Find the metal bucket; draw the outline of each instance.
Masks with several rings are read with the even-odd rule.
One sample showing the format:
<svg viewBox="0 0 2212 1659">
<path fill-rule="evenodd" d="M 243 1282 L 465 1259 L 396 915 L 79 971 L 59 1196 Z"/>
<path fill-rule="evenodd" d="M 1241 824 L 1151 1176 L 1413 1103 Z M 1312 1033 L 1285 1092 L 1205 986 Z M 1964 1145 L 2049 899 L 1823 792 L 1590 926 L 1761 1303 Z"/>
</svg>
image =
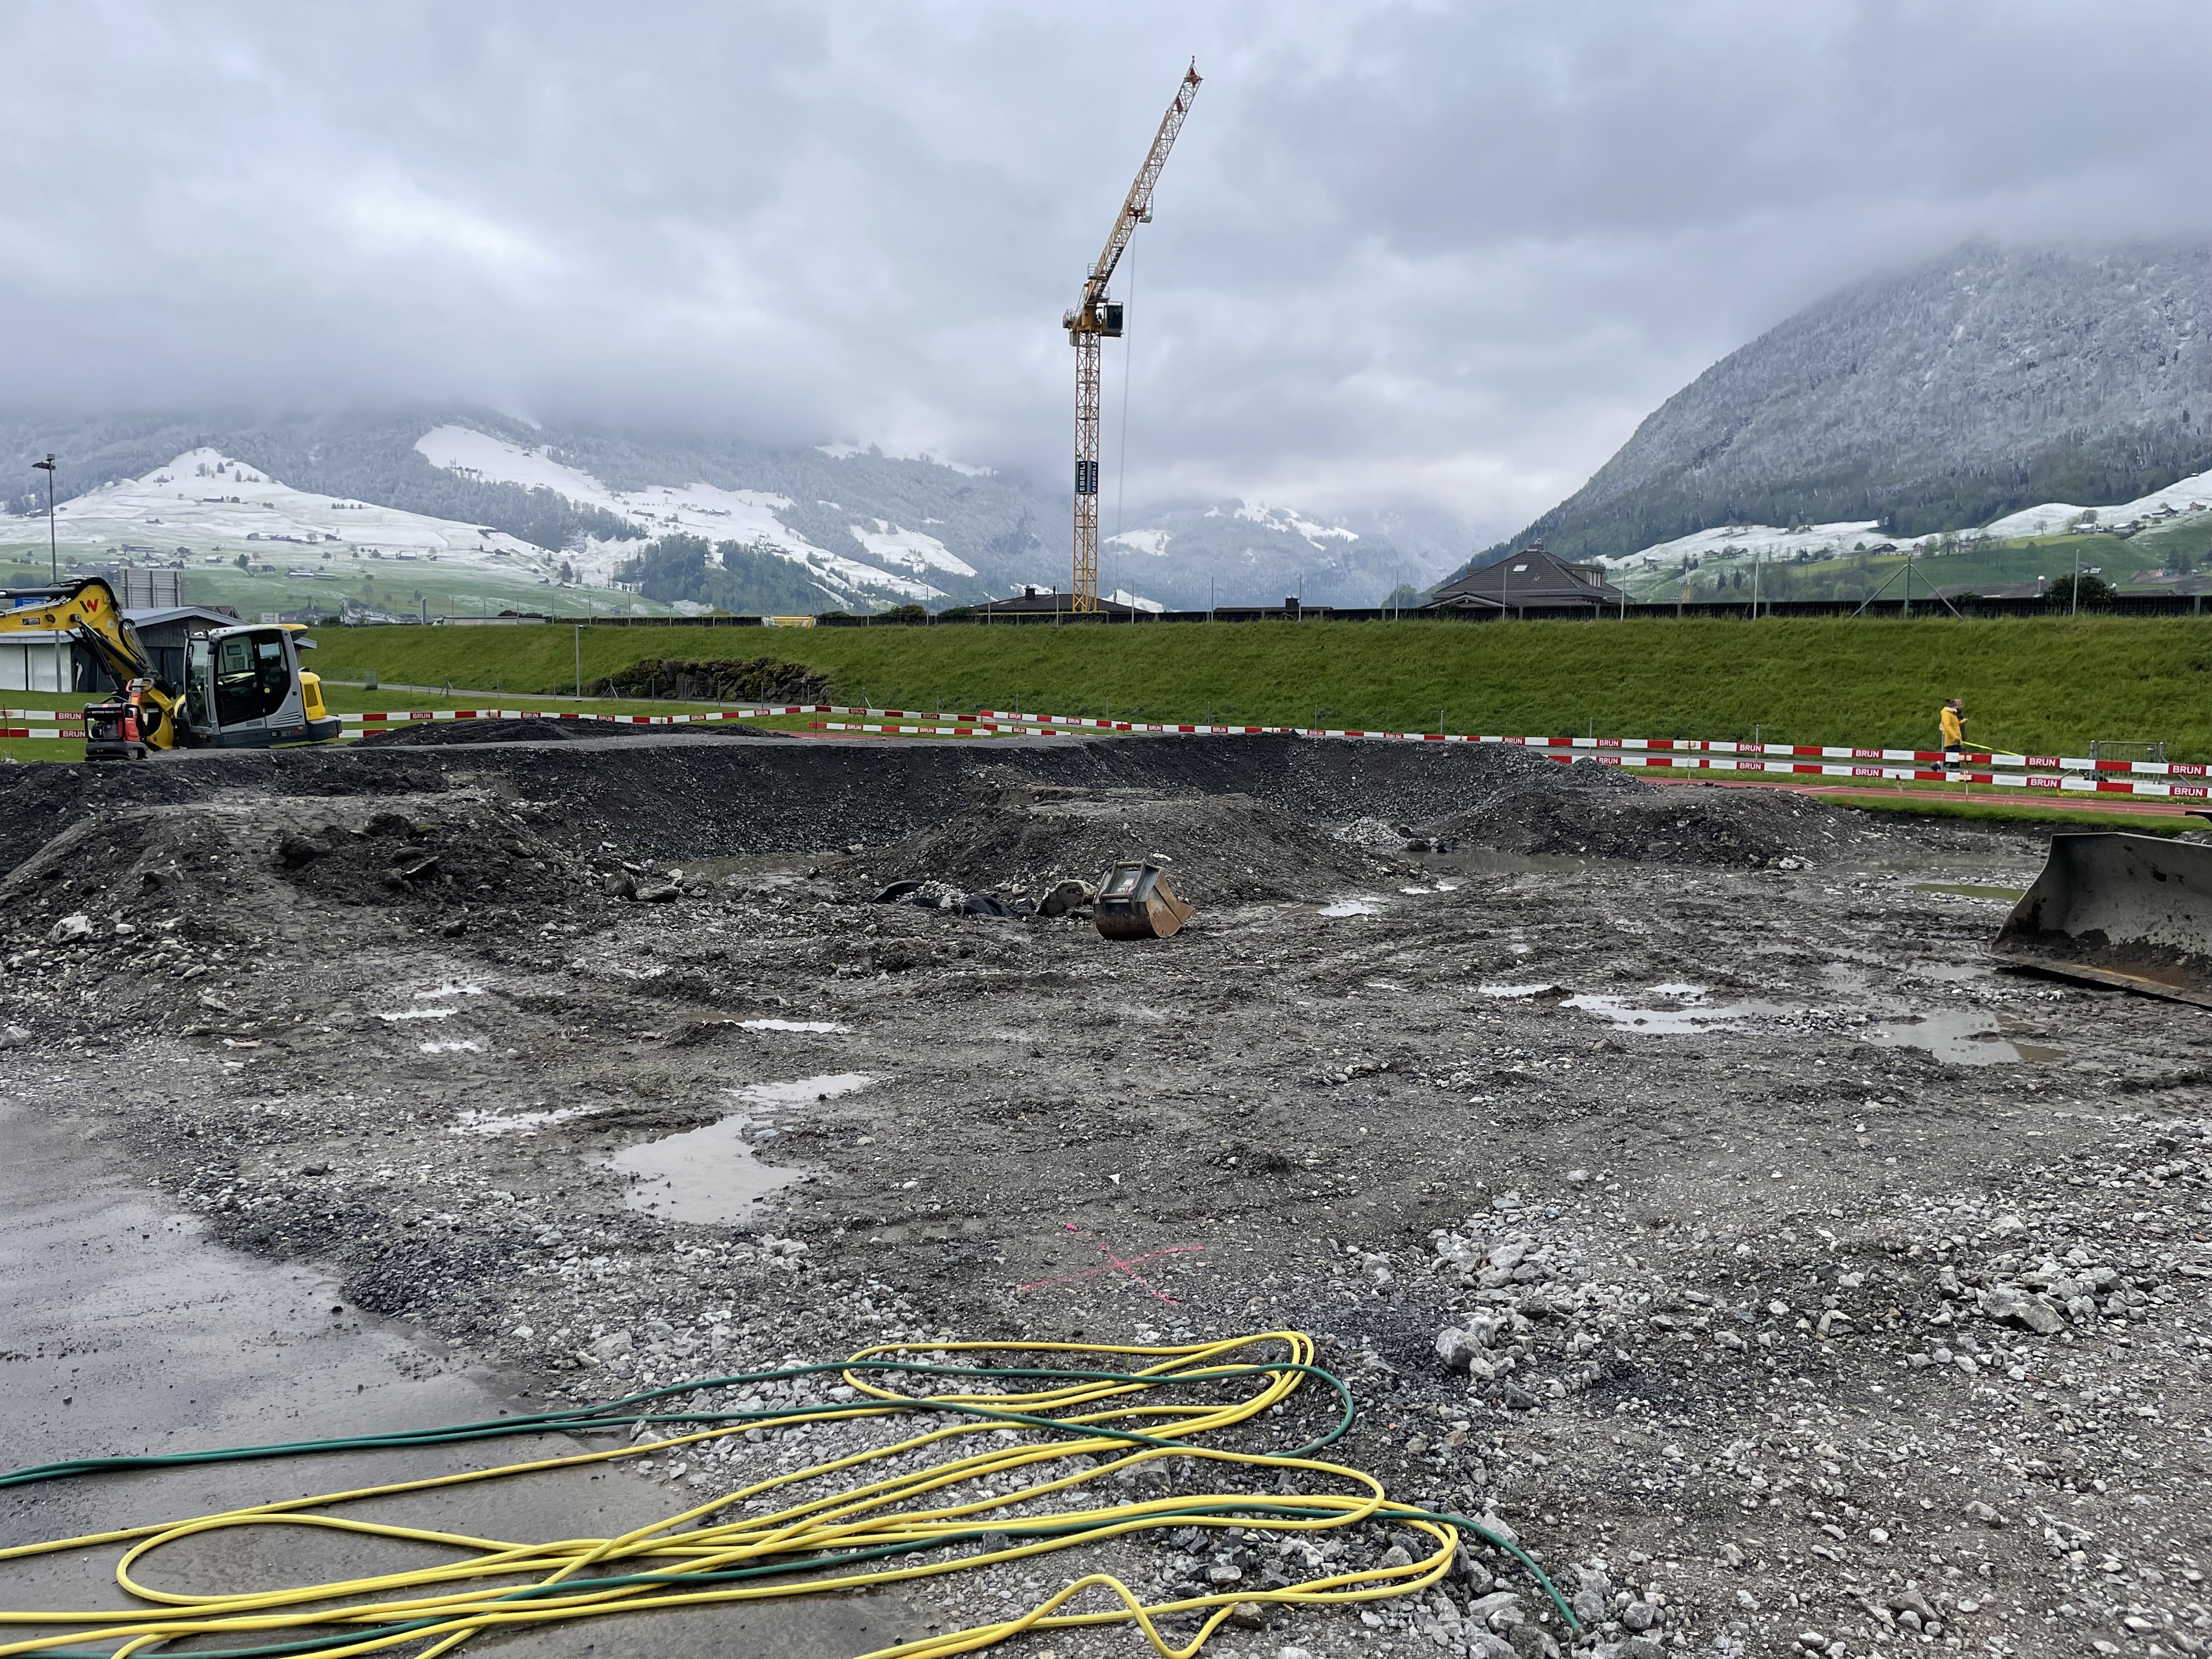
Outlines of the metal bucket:
<svg viewBox="0 0 2212 1659">
<path fill-rule="evenodd" d="M 1124 860 L 1110 867 L 1101 878 L 1093 908 L 1094 924 L 1100 934 L 1110 939 L 1165 939 L 1176 933 L 1194 912 L 1192 907 L 1176 896 L 1161 866 L 1148 860 Z"/>
<path fill-rule="evenodd" d="M 1990 948 L 2004 962 L 2074 978 L 2212 1007 L 2212 845 L 2130 833 L 2082 833 L 2053 836 L 2045 867 L 2013 910 Z"/>
</svg>

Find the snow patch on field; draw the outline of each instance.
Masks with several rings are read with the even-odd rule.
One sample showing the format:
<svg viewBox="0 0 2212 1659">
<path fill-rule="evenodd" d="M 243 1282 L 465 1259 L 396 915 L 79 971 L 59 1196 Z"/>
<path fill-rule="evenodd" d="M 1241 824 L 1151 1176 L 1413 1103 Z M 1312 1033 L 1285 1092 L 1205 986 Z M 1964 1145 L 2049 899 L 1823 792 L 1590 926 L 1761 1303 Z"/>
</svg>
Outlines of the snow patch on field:
<svg viewBox="0 0 2212 1659">
<path fill-rule="evenodd" d="M 1357 533 L 1343 527 L 1328 526 L 1306 519 L 1291 509 L 1272 507 L 1262 502 L 1240 503 L 1233 514 L 1237 519 L 1249 521 L 1276 532 L 1297 534 L 1317 548 L 1326 540 L 1340 539 L 1348 543 L 1358 539 Z"/>
<path fill-rule="evenodd" d="M 110 481 L 56 507 L 56 538 L 69 545 L 157 551 L 167 558 L 226 564 L 244 552 L 255 562 L 322 571 L 343 559 L 350 568 L 356 557 L 443 562 L 527 577 L 549 574 L 558 560 L 551 552 L 504 532 L 353 500 L 300 491 L 215 448 L 191 449 L 139 477 Z"/>
<path fill-rule="evenodd" d="M 888 566 L 902 566 L 920 574 L 933 568 L 957 576 L 974 577 L 978 574 L 974 568 L 953 554 L 939 539 L 919 532 L 907 530 L 882 520 L 874 520 L 871 530 L 857 525 L 850 526 L 850 533 L 878 562 Z"/>
<path fill-rule="evenodd" d="M 2146 519 L 2170 517 L 2212 507 L 2212 471 L 2186 477 L 2165 489 L 2124 504 L 2096 507 L 2097 522 L 2087 529 L 2106 530 L 2138 523 Z M 2055 502 L 2029 507 L 1996 520 L 1984 527 L 1984 534 L 1995 537 L 2016 537 L 2054 534 L 2066 530 L 2088 508 L 2073 504 Z"/>
<path fill-rule="evenodd" d="M 1161 529 L 1141 529 L 1125 532 L 1107 538 L 1107 544 L 1125 547 L 1134 552 L 1157 557 L 1164 556 L 1172 536 L 1170 532 Z"/>
<path fill-rule="evenodd" d="M 1794 558 L 1802 553 L 1832 556 L 1852 551 L 1861 541 L 1871 546 L 1888 538 L 1881 532 L 1880 520 L 1834 522 L 1792 529 L 1761 525 L 1736 525 L 1717 527 L 1652 545 L 1627 555 L 1596 561 L 1612 568 L 1679 562 L 1682 560 L 1757 556 L 1770 560 Z"/>
<path fill-rule="evenodd" d="M 800 563 L 830 587 L 852 594 L 866 589 L 885 590 L 902 599 L 926 601 L 943 595 L 933 586 L 821 548 L 782 522 L 777 514 L 794 505 L 791 499 L 771 492 L 726 489 L 702 483 L 651 486 L 637 491 L 616 491 L 594 476 L 553 459 L 545 448 L 529 449 L 465 427 L 447 424 L 425 434 L 414 447 L 433 464 L 468 477 L 552 490 L 577 504 L 595 507 L 629 520 L 643 538 L 680 533 L 698 536 L 713 544 L 734 542 Z M 611 573 L 615 564 L 637 552 L 637 543 L 592 540 L 580 557 L 594 575 Z M 975 574 L 932 540 L 957 574 Z"/>
</svg>

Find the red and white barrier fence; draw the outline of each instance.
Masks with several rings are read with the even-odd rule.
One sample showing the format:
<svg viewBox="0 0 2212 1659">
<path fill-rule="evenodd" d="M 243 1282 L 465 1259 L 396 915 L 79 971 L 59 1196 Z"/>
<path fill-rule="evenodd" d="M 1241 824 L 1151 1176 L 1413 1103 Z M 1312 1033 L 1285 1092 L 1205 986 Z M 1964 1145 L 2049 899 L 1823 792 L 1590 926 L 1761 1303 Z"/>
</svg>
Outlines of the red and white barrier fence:
<svg viewBox="0 0 2212 1659">
<path fill-rule="evenodd" d="M 1949 770 L 1943 751 L 1659 738 L 1571 738 L 1146 722 L 989 708 L 966 720 L 920 711 L 835 705 L 775 705 L 674 714 L 621 714 L 562 711 L 481 709 L 384 711 L 340 714 L 341 722 L 369 732 L 416 722 L 486 719 L 592 721 L 669 727 L 806 714 L 860 718 L 810 722 L 811 729 L 886 735 L 953 737 L 1055 736 L 1097 732 L 1172 735 L 1285 735 L 1364 741 L 1496 744 L 1531 750 L 1562 763 L 1586 760 L 1635 769 L 1718 772 L 1978 784 L 1987 787 L 2212 800 L 2212 767 L 2197 763 L 2108 761 L 2096 758 L 1968 752 Z M 0 718 L 53 723 L 58 729 L 0 726 L 0 738 L 82 738 L 81 716 L 54 709 L 0 708 Z"/>
</svg>

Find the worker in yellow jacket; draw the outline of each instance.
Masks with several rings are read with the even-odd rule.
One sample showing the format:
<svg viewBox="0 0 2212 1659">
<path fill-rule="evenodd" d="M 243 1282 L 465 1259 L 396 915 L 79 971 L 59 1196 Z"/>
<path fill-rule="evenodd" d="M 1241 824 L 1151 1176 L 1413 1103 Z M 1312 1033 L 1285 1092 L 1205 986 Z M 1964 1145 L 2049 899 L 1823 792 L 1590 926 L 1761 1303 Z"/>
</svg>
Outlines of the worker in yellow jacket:
<svg viewBox="0 0 2212 1659">
<path fill-rule="evenodd" d="M 1946 772 L 1955 774 L 1965 751 L 1963 728 L 1965 719 L 1962 701 L 1953 697 L 1942 706 L 1939 717 Z"/>
</svg>

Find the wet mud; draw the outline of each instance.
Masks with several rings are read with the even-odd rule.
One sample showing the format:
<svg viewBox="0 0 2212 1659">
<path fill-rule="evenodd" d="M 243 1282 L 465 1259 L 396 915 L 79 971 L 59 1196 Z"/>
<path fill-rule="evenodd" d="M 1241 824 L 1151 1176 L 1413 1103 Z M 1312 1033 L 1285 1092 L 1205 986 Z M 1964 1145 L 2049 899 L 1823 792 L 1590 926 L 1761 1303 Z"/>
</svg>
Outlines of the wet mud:
<svg viewBox="0 0 2212 1659">
<path fill-rule="evenodd" d="M 441 1363 L 553 1401 L 893 1340 L 1179 1340 L 1290 1325 L 1315 1332 L 1364 1407 L 1341 1454 L 1414 1500 L 1496 1515 L 1590 1602 L 1591 1647 L 1786 1653 L 1809 1631 L 1855 1653 L 1943 1643 L 2053 1653 L 2104 1641 L 2197 1651 L 2212 1235 L 2212 1028 L 2201 1011 L 2006 970 L 1986 945 L 2042 860 L 2042 838 L 1581 779 L 1528 757 L 1224 739 L 848 748 L 708 740 L 307 757 L 0 775 L 0 825 L 15 871 L 0 888 L 0 1069 L 8 1110 L 97 1136 L 101 1164 L 228 1251 L 326 1276 L 338 1306 L 437 1344 Z M 1174 940 L 1110 944 L 1080 915 L 994 919 L 870 902 L 899 876 L 1021 893 L 1107 850 L 1166 854 L 1198 915 Z M 1308 1609 L 1225 1639 L 1233 1654 L 1541 1650 L 1564 1627 L 1497 1617 L 1464 1578 L 1361 1620 Z M 27 1454 L 70 1446 L 60 1352 L 9 1342 L 8 1419 Z M 1127 1632 L 1061 1633 L 1061 1657 L 1137 1652 Z M 1189 1560 L 1140 1541 L 1121 1565 L 1168 1583 Z M 1343 840 L 1365 817 L 1427 849 Z"/>
</svg>

